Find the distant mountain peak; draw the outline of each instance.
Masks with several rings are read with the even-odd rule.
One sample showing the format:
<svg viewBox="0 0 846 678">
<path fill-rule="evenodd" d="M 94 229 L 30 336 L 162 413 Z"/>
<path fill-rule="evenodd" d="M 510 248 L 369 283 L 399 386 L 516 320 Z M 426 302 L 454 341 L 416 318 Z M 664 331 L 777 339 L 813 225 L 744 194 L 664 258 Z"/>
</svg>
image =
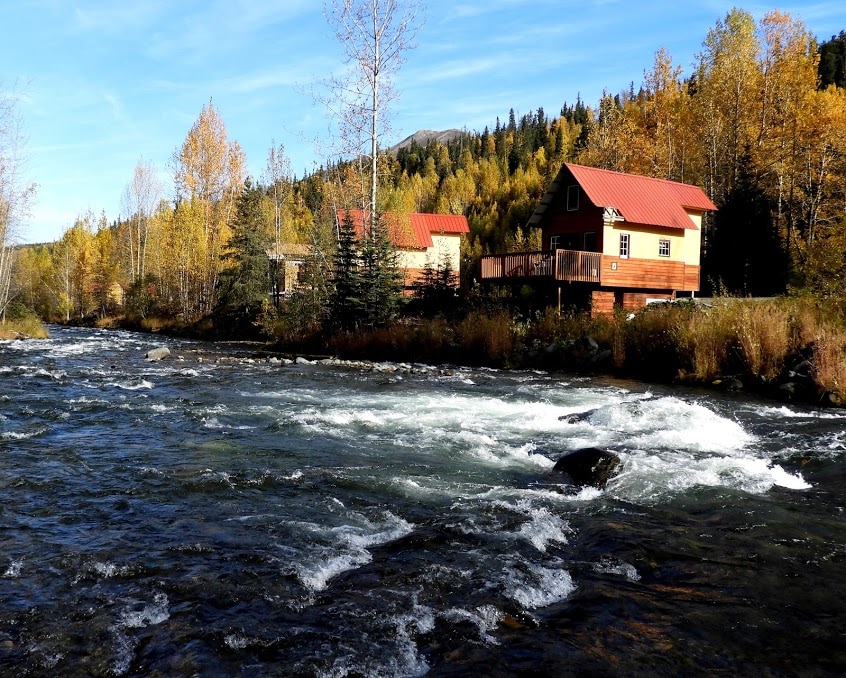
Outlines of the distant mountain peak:
<svg viewBox="0 0 846 678">
<path fill-rule="evenodd" d="M 456 128 L 443 131 L 423 130 L 417 131 L 389 149 L 391 153 L 396 154 L 399 149 L 408 147 L 414 141 L 423 147 L 432 140 L 442 144 L 445 144 L 457 138 L 465 132 Z"/>
</svg>

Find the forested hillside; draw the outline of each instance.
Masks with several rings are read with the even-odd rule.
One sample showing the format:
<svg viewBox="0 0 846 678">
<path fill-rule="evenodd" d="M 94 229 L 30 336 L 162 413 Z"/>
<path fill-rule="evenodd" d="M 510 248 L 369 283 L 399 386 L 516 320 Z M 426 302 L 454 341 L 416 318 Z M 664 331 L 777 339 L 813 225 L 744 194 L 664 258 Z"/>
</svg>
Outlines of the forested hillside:
<svg viewBox="0 0 846 678">
<path fill-rule="evenodd" d="M 380 208 L 400 212 L 436 212 L 467 215 L 471 230 L 463 251 L 462 276 L 470 284 L 480 255 L 543 247 L 538 233 L 524 228 L 542 193 L 565 161 L 701 185 L 720 210 L 705 223 L 702 285 L 741 295 L 768 295 L 801 288 L 822 296 L 846 294 L 846 32 L 819 44 L 800 21 L 774 10 L 757 23 L 750 14 L 735 8 L 706 33 L 695 68 L 686 74 L 663 48 L 644 69 L 643 80 L 588 104 L 575 95 L 556 112 L 507 110 L 485 130 L 464 132 L 447 143 L 412 144 L 380 156 Z M 82 215 L 58 242 L 20 249 L 12 286 L 19 301 L 49 320 L 111 313 L 124 306 L 139 317 L 158 315 L 193 322 L 214 312 L 223 304 L 221 274 L 244 260 L 235 249 L 280 251 L 287 244 L 307 245 L 313 253 L 305 296 L 288 303 L 311 306 L 317 316 L 326 302 L 338 232 L 332 216 L 340 206 L 362 206 L 369 179 L 359 160 L 345 159 L 302 178 L 293 177 L 281 146 L 271 146 L 265 172 L 245 186 L 245 157 L 210 102 L 173 156 L 175 195 L 164 195 L 149 167 L 140 162 L 123 198 L 130 218 L 113 224 L 94 214 Z"/>
</svg>

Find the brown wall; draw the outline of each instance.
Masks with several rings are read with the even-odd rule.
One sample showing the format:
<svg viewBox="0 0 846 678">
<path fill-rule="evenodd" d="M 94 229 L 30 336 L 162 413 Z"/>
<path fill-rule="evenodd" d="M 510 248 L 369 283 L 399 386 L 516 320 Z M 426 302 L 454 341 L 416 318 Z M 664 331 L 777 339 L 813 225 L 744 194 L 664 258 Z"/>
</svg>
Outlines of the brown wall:
<svg viewBox="0 0 846 678">
<path fill-rule="evenodd" d="M 601 280 L 603 287 L 624 287 L 662 290 L 699 291 L 699 267 L 687 265 L 679 261 L 648 259 L 624 259 L 604 255 L 602 261 Z"/>
<path fill-rule="evenodd" d="M 591 314 L 593 317 L 604 314 L 613 314 L 615 298 L 615 294 L 613 291 L 593 290 L 591 298 Z"/>
</svg>

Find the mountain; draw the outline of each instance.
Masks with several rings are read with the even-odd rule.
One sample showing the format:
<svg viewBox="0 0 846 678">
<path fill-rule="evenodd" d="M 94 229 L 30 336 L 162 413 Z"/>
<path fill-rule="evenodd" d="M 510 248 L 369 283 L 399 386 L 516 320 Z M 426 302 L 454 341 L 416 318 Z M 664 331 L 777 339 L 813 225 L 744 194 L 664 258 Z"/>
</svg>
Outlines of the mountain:
<svg viewBox="0 0 846 678">
<path fill-rule="evenodd" d="M 414 140 L 420 145 L 425 147 L 429 141 L 436 141 L 440 143 L 445 144 L 457 138 L 464 133 L 461 129 L 451 129 L 443 131 L 423 130 L 417 131 L 389 149 L 392 154 L 396 154 L 399 149 L 409 147 Z"/>
</svg>

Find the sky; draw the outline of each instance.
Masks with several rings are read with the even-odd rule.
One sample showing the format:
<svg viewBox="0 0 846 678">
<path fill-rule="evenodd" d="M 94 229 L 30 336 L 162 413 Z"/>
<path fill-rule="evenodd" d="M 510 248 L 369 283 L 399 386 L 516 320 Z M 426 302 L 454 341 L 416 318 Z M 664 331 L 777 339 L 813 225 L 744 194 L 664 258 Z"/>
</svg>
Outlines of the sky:
<svg viewBox="0 0 846 678">
<path fill-rule="evenodd" d="M 155 165 L 167 199 L 174 197 L 170 159 L 210 100 L 222 117 L 230 140 L 237 141 L 246 153 L 249 174 L 261 178 L 270 146 L 283 145 L 298 178 L 334 158 L 331 117 L 310 93 L 317 82 L 344 71 L 343 53 L 326 19 L 322 0 L 0 0 L 0 91 L 15 91 L 27 141 L 25 150 L 27 176 L 38 185 L 35 200 L 18 229 L 18 240 L 25 243 L 55 241 L 80 215 L 105 213 L 109 222 L 125 216 L 121 198 L 139 160 Z M 391 106 L 390 146 L 420 129 L 480 131 L 506 120 L 512 107 L 518 117 L 541 108 L 551 117 L 579 97 L 588 105 L 596 105 L 604 90 L 615 93 L 639 87 L 659 48 L 666 48 L 687 76 L 709 30 L 736 5 L 759 19 L 774 8 L 800 19 L 822 41 L 846 29 L 842 0 L 796 0 L 784 5 L 703 0 L 422 0 L 426 20 L 394 81 L 399 97 Z"/>
</svg>

